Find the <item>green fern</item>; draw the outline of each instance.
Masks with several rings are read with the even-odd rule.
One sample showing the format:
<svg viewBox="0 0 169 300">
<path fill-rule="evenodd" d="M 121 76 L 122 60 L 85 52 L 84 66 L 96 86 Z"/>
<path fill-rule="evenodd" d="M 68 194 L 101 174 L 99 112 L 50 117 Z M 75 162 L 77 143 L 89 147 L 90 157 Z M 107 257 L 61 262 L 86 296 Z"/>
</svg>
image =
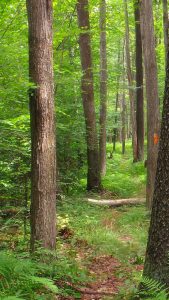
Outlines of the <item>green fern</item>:
<svg viewBox="0 0 169 300">
<path fill-rule="evenodd" d="M 168 298 L 168 292 L 165 286 L 153 279 L 147 277 L 143 277 L 141 283 L 141 284 L 143 287 L 139 294 L 141 296 L 146 297 L 147 300 L 167 300 Z"/>
<path fill-rule="evenodd" d="M 36 291 L 40 289 L 47 292 L 58 293 L 58 289 L 53 282 L 53 281 L 47 278 L 43 278 L 39 276 L 39 270 L 37 266 L 32 261 L 28 260 L 17 259 L 17 258 L 10 254 L 6 254 L 1 252 L 0 255 L 1 259 L 0 260 L 0 299 L 11 300 L 15 300 L 23 298 L 30 299 L 35 299 Z"/>
</svg>

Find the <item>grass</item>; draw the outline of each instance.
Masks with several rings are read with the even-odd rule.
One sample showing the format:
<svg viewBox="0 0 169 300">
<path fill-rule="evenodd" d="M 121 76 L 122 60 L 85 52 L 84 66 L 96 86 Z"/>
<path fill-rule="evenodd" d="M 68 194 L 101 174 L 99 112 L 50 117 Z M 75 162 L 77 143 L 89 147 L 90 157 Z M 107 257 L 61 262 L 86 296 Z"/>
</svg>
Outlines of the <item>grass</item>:
<svg viewBox="0 0 169 300">
<path fill-rule="evenodd" d="M 85 240 L 93 249 L 94 255 L 102 255 L 100 254 L 112 255 L 124 261 L 127 261 L 138 256 L 144 256 L 149 220 L 146 210 L 143 206 L 119 208 L 115 210 L 113 209 L 92 206 L 81 199 L 77 199 L 73 201 L 69 199 L 65 202 L 60 211 L 60 214 L 64 217 L 64 212 L 69 210 L 69 224 L 73 231 L 74 235 L 72 243 L 75 243 L 76 240 Z"/>
<path fill-rule="evenodd" d="M 118 143 L 116 146 L 116 150 L 113 154 L 113 158 L 107 158 L 107 171 L 106 175 L 103 179 L 103 186 L 108 190 L 114 193 L 119 198 L 124 198 L 141 196 L 145 195 L 146 172 L 145 171 L 144 162 L 133 163 L 132 154 L 132 148 L 131 143 L 126 143 L 126 151 L 124 155 L 121 154 L 121 144 Z M 112 145 L 108 143 L 107 148 L 107 157 L 109 157 L 109 154 L 112 150 Z"/>
</svg>

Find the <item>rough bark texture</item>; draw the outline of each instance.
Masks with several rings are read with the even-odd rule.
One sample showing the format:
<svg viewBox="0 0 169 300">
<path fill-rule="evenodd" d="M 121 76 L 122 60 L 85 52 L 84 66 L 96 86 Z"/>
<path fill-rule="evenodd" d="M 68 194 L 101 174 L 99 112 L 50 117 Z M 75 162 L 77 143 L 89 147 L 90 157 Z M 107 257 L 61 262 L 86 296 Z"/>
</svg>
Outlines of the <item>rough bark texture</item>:
<svg viewBox="0 0 169 300">
<path fill-rule="evenodd" d="M 132 199 L 125 199 L 109 200 L 102 200 L 88 199 L 88 203 L 89 201 L 90 203 L 102 206 L 106 205 L 109 206 L 116 207 L 126 205 L 134 205 L 141 204 L 145 203 L 145 199 L 137 198 L 139 199 L 130 198 Z"/>
<path fill-rule="evenodd" d="M 88 172 L 87 179 L 87 190 L 96 190 L 100 188 L 100 183 L 99 160 L 98 141 L 97 137 L 96 124 L 95 110 L 94 101 L 93 79 L 92 66 L 91 47 L 90 36 L 90 28 L 88 6 L 88 0 L 79 0 L 77 3 L 77 11 L 79 27 L 81 31 L 79 39 L 80 51 L 81 61 L 83 74 L 82 79 L 82 95 L 84 111 L 86 127 L 87 149 Z"/>
<path fill-rule="evenodd" d="M 165 91 L 163 111 L 160 141 L 157 168 L 153 201 L 151 220 L 149 234 L 144 270 L 144 276 L 147 276 L 167 285 L 169 288 L 168 264 L 169 242 L 169 52 L 168 54 L 167 73 Z"/>
<path fill-rule="evenodd" d="M 141 29 L 140 22 L 140 12 L 139 1 L 141 0 L 134 0 L 135 23 L 136 41 L 136 118 L 137 138 L 137 161 L 142 161 L 144 158 L 144 107 L 143 88 L 143 70 L 142 49 Z"/>
<path fill-rule="evenodd" d="M 107 101 L 107 64 L 106 33 L 106 0 L 101 0 L 100 5 L 100 132 L 99 149 L 100 169 L 101 175 L 105 176 L 106 172 L 106 121 Z"/>
<path fill-rule="evenodd" d="M 30 92 L 31 133 L 32 145 L 32 173 L 31 202 L 31 247 L 33 251 L 37 242 L 39 242 L 42 247 L 53 249 L 55 248 L 56 232 L 56 160 L 55 131 L 54 108 L 53 89 L 52 36 L 52 0 L 27 0 L 27 5 L 29 28 L 29 68 L 30 80 L 35 86 Z"/>
<path fill-rule="evenodd" d="M 134 83 L 131 66 L 130 49 L 129 27 L 128 14 L 127 0 L 124 0 L 125 19 L 125 38 L 126 42 L 125 46 L 126 50 L 126 55 L 127 73 L 129 89 L 130 107 L 131 124 L 132 128 L 132 137 L 133 155 L 133 161 L 136 162 L 137 160 L 137 141 L 136 122 L 135 103 L 135 97 L 133 87 L 134 87 Z"/>
<path fill-rule="evenodd" d="M 164 40 L 165 50 L 166 62 L 167 60 L 167 56 L 169 45 L 169 35 L 168 37 L 169 29 L 169 25 L 168 10 L 168 2 L 167 0 L 163 0 L 163 19 L 164 35 Z"/>
<path fill-rule="evenodd" d="M 160 120 L 159 109 L 158 87 L 157 80 L 157 68 L 155 51 L 155 47 L 154 28 L 153 21 L 152 0 L 141 0 L 141 30 L 142 34 L 143 50 L 145 70 L 146 87 L 147 105 L 147 188 L 146 192 L 147 206 L 150 208 L 152 204 L 152 201 L 154 189 L 154 184 L 156 171 L 157 161 L 158 146 L 159 130 L 159 118 Z"/>
</svg>

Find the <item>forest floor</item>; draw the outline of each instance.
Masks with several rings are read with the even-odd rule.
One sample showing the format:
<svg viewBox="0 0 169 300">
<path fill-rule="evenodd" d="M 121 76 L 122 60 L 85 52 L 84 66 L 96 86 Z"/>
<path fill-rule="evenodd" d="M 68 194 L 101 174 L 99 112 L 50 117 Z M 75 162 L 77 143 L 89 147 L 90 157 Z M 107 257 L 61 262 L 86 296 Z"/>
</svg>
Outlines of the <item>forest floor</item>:
<svg viewBox="0 0 169 300">
<path fill-rule="evenodd" d="M 143 267 L 149 221 L 149 215 L 144 205 L 132 206 L 125 206 L 117 208 L 102 207 L 90 204 L 86 201 L 88 197 L 96 199 L 139 198 L 144 197 L 145 191 L 145 172 L 144 163 L 133 164 L 131 158 L 131 146 L 127 145 L 126 155 L 122 156 L 120 146 L 116 151 L 112 159 L 108 159 L 108 167 L 107 174 L 103 180 L 105 189 L 100 195 L 83 193 L 78 191 L 73 195 L 63 198 L 58 205 L 58 232 L 57 249 L 56 254 L 40 251 L 36 256 L 35 260 L 37 269 L 35 274 L 38 276 L 51 279 L 58 290 L 56 294 L 32 287 L 28 289 L 27 282 L 23 285 L 23 280 L 22 269 L 19 264 L 19 261 L 24 262 L 29 258 L 29 226 L 27 235 L 24 239 L 23 232 L 23 222 L 18 213 L 14 218 L 10 218 L 5 221 L 0 232 L 0 245 L 1 251 L 11 255 L 12 252 L 18 260 L 13 263 L 17 265 L 11 270 L 10 277 L 13 276 L 12 281 L 4 289 L 2 294 L 0 290 L 0 299 L 10 299 L 3 296 L 16 295 L 22 295 L 16 299 L 51 300 L 71 300 L 76 299 L 89 300 L 96 299 L 107 300 L 112 299 L 116 300 L 129 299 L 136 293 L 138 284 L 141 278 Z M 15 269 L 21 271 L 21 282 L 18 278 L 18 274 L 13 271 Z M 0 260 L 0 277 L 4 271 L 4 267 Z M 81 186 L 85 186 L 85 180 L 81 180 Z M 108 157 L 111 150 L 108 144 Z M 25 267 L 29 269 L 30 262 Z"/>
<path fill-rule="evenodd" d="M 143 206 L 127 207 L 122 207 L 117 209 L 96 207 L 89 205 L 84 201 L 75 199 L 71 209 L 69 208 L 69 226 L 67 224 L 64 230 L 60 231 L 63 239 L 62 252 L 64 248 L 67 257 L 71 256 L 78 265 L 78 268 L 86 272 L 84 278 L 79 273 L 79 277 L 72 284 L 64 282 L 76 292 L 81 292 L 80 299 L 87 300 L 92 299 L 129 299 L 135 293 L 142 274 L 149 218 L 148 214 Z M 62 297 L 59 299 L 79 299 L 79 294 L 69 297 Z M 74 274 L 71 274 L 70 278 L 74 278 Z M 58 280 L 58 285 L 60 284 Z"/>
</svg>

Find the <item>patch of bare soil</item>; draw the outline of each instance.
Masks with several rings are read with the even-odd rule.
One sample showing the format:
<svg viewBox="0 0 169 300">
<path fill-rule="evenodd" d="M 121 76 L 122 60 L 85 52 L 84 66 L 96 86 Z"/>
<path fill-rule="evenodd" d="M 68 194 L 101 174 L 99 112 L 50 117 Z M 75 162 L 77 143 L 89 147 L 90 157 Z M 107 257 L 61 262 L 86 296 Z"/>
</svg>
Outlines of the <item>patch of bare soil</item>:
<svg viewBox="0 0 169 300">
<path fill-rule="evenodd" d="M 86 284 L 86 286 L 85 287 L 79 286 L 75 286 L 71 283 L 67 283 L 67 285 L 71 287 L 74 291 L 79 292 L 81 295 L 81 300 L 102 300 L 106 298 L 107 299 L 114 299 L 114 296 L 118 294 L 119 290 L 124 284 L 124 280 L 123 278 L 119 278 L 116 275 L 123 267 L 119 261 L 115 258 L 111 256 L 101 256 L 94 258 L 91 262 L 88 269 L 91 280 L 92 279 L 90 283 Z M 60 297 L 59 300 L 71 300 L 78 299 L 80 298 L 68 297 Z"/>
<path fill-rule="evenodd" d="M 94 278 L 93 282 L 89 283 L 87 287 L 88 288 L 88 292 L 90 291 L 91 293 L 83 293 L 82 298 L 80 299 L 85 300 L 100 299 L 104 299 L 105 296 L 111 296 L 111 299 L 113 299 L 113 296 L 117 295 L 120 287 L 123 285 L 123 280 L 116 277 L 116 272 L 121 268 L 121 264 L 120 263 L 117 259 L 110 256 L 101 256 L 94 258 L 90 266 L 89 265 L 89 270 L 90 276 Z"/>
</svg>

